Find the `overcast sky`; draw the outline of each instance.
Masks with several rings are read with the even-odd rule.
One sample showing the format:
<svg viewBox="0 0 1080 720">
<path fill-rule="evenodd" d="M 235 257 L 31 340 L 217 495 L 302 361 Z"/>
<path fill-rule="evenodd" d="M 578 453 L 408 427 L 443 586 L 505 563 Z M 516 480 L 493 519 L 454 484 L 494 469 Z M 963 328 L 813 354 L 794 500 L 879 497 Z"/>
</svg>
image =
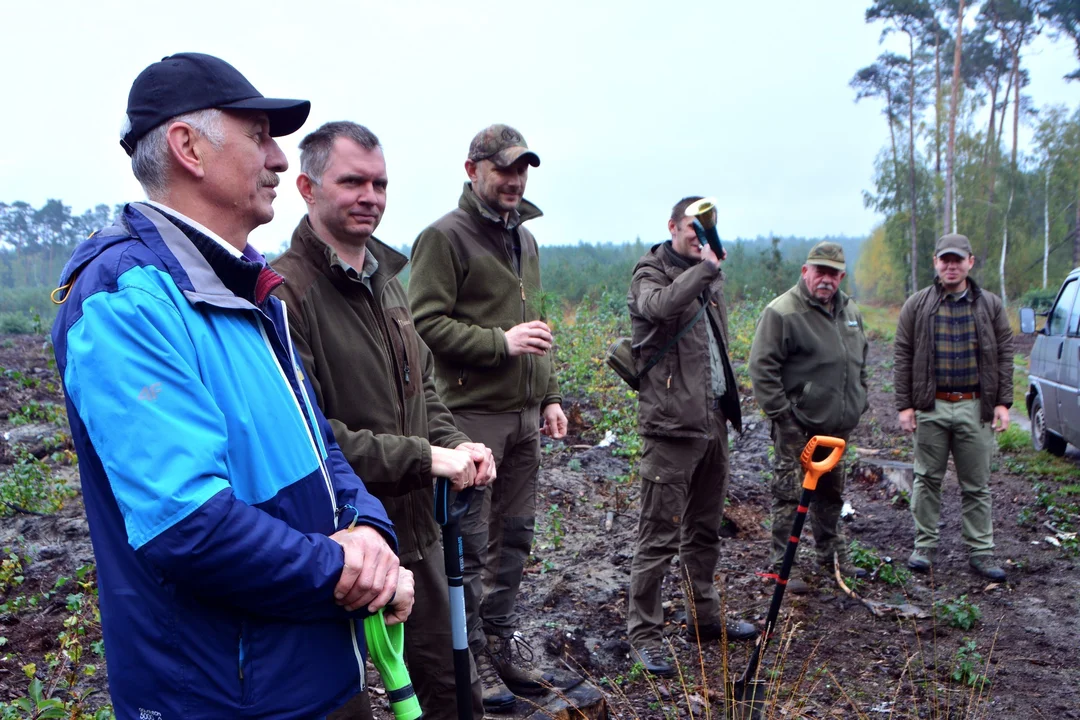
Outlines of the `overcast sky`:
<svg viewBox="0 0 1080 720">
<path fill-rule="evenodd" d="M 196 51 L 218 55 L 233 64 L 265 95 L 311 99 L 312 114 L 301 132 L 278 140 L 291 161 L 275 204 L 277 218 L 251 236 L 257 248 L 273 251 L 288 239 L 305 206 L 295 191 L 299 139 L 325 121 L 347 119 L 368 125 L 383 141 L 390 181 L 387 211 L 377 236 L 393 245 L 410 244 L 422 228 L 455 206 L 465 177 L 463 163 L 471 137 L 488 123 L 503 122 L 518 127 L 543 163 L 531 171 L 526 195 L 546 213 L 530 225 L 542 244 L 661 239 L 672 203 L 690 193 L 719 198 L 721 236 L 867 234 L 878 219 L 863 207 L 861 192 L 870 186 L 874 157 L 887 140 L 887 128 L 876 100 L 855 104 L 848 82 L 856 70 L 876 59 L 881 28 L 864 23 L 865 0 L 742 2 L 459 2 L 267 0 L 251 3 L 189 1 L 181 4 L 66 1 L 5 3 L 0 11 L 5 107 L 0 116 L 0 201 L 61 199 L 77 212 L 99 203 L 111 204 L 143 197 L 118 138 L 130 83 L 145 66 L 173 52 Z M 1065 103 L 1075 108 L 1080 86 L 1060 78 L 1077 66 L 1070 44 L 1040 39 L 1026 55 L 1035 104 Z"/>
</svg>

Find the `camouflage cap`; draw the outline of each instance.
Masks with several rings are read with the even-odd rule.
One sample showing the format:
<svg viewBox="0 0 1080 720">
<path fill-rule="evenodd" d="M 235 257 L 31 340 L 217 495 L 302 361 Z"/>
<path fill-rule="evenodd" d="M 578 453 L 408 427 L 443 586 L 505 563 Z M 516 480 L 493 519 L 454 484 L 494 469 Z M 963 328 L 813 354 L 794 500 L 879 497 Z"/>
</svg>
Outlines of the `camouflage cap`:
<svg viewBox="0 0 1080 720">
<path fill-rule="evenodd" d="M 940 238 L 937 242 L 934 256 L 938 258 L 945 254 L 955 254 L 963 258 L 967 258 L 973 254 L 971 243 L 966 236 L 958 234 L 946 234 Z"/>
<path fill-rule="evenodd" d="M 494 124 L 479 132 L 473 139 L 470 145 L 468 157 L 470 161 L 477 162 L 487 159 L 492 161 L 495 165 L 501 168 L 508 167 L 522 157 L 527 157 L 529 165 L 537 168 L 540 164 L 540 159 L 536 153 L 529 150 L 524 138 L 515 128 L 502 124 Z"/>
<path fill-rule="evenodd" d="M 841 245 L 833 242 L 824 241 L 818 243 L 812 247 L 808 255 L 806 264 L 818 265 L 833 268 L 840 271 L 846 271 L 846 264 L 843 249 Z"/>
</svg>

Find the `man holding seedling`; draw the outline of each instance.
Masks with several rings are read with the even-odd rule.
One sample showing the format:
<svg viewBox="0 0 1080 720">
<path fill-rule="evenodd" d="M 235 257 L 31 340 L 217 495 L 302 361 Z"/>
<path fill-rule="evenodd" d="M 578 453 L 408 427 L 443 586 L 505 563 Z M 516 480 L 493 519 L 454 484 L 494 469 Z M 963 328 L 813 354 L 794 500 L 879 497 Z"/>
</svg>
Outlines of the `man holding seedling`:
<svg viewBox="0 0 1080 720">
<path fill-rule="evenodd" d="M 274 291 L 287 304 L 292 335 L 319 404 L 327 416 L 346 459 L 376 497 L 382 501 L 397 531 L 401 564 L 414 572 L 419 608 L 406 623 L 405 655 L 424 717 L 452 719 L 457 717 L 447 581 L 434 513 L 433 478 L 447 477 L 455 491 L 488 485 L 496 473 L 491 452 L 459 431 L 435 389 L 432 355 L 415 331 L 405 291 L 397 277 L 408 259 L 373 236 L 386 208 L 388 178 L 383 150 L 377 137 L 366 127 L 350 122 L 329 122 L 301 141 L 301 172 L 296 185 L 309 210 L 294 232 L 289 249 L 272 264 L 288 281 Z M 474 714 L 483 715 L 479 679 L 474 680 Z M 363 710 L 346 708 L 330 717 L 352 718 Z"/>
<path fill-rule="evenodd" d="M 557 439 L 566 435 L 567 423 L 552 363 L 552 333 L 547 323 L 536 239 L 522 224 L 542 214 L 536 206 L 523 199 L 529 167 L 539 167 L 539 158 L 516 129 L 500 124 L 485 128 L 472 139 L 464 166 L 468 177 L 457 208 L 421 232 L 414 245 L 408 295 L 418 334 L 433 352 L 437 390 L 465 435 L 493 449 L 499 481 L 474 495 L 471 506 L 461 522 L 465 568 L 465 594 L 470 644 L 484 687 L 484 706 L 493 711 L 506 710 L 515 702 L 515 694 L 540 694 L 553 679 L 527 666 L 530 652 L 517 632 L 516 598 L 533 541 L 541 433 Z"/>
<path fill-rule="evenodd" d="M 994 556 L 990 463 L 996 444 L 993 433 L 1007 430 L 1013 395 L 1013 335 L 1001 300 L 967 277 L 976 262 L 968 237 L 949 233 L 938 240 L 933 261 L 937 277 L 932 285 L 910 296 L 901 310 L 895 341 L 895 395 L 901 429 L 914 435 L 914 485 L 910 504 L 915 526 L 914 549 L 908 560 L 908 567 L 918 572 L 929 572 L 935 564 L 939 537 L 941 486 L 951 451 L 954 460 L 962 497 L 962 536 L 968 549 L 970 566 L 974 573 L 995 581 L 1004 581 L 1007 575 Z"/>
<path fill-rule="evenodd" d="M 687 197 L 675 204 L 667 224 L 671 239 L 655 246 L 637 262 L 627 300 L 632 323 L 632 347 L 639 370 L 659 354 L 661 359 L 640 377 L 638 421 L 644 444 L 640 465 L 641 509 L 629 589 L 628 636 L 635 658 L 652 674 L 671 677 L 676 671 L 663 643 L 662 582 L 676 553 L 681 561 L 680 583 L 688 585 L 686 619 L 689 636 L 704 640 L 749 640 L 757 634 L 752 624 L 740 621 L 724 621 L 714 576 L 720 552 L 720 528 L 729 474 L 728 423 L 741 432 L 741 416 L 737 386 L 727 350 L 727 318 L 720 262 L 709 245 L 700 242 L 685 210 L 700 197 Z"/>
<path fill-rule="evenodd" d="M 774 446 L 771 521 L 772 539 L 767 576 L 775 580 L 787 548 L 801 493 L 804 474 L 799 458 L 810 437 L 822 434 L 846 439 L 869 406 L 866 371 L 867 344 L 860 312 L 855 302 L 839 288 L 847 270 L 843 250 L 838 243 L 820 242 L 810 250 L 797 284 L 768 304 L 758 322 L 748 364 L 756 401 L 770 421 Z M 794 593 L 807 593 L 818 569 L 831 577 L 835 554 L 845 577 L 864 577 L 866 571 L 849 563 L 846 541 L 839 526 L 846 469 L 842 461 L 819 479 L 809 517 L 815 541 L 815 567 L 789 579 L 787 589 Z"/>
<path fill-rule="evenodd" d="M 110 695 L 118 718 L 319 718 L 365 689 L 363 618 L 383 607 L 390 622 L 404 622 L 412 607 L 412 577 L 395 556 L 397 541 L 387 515 L 346 462 L 297 362 L 281 302 L 269 294 L 282 280 L 247 241 L 250 232 L 273 218 L 274 189 L 288 162 L 273 137 L 297 131 L 309 113 L 308 101 L 264 98 L 234 67 L 213 56 L 182 52 L 148 66 L 132 84 L 121 142 L 149 201 L 127 204 L 117 222 L 77 246 L 53 298 L 61 306 L 53 332 L 97 565 L 102 625 L 109 666 Z"/>
</svg>

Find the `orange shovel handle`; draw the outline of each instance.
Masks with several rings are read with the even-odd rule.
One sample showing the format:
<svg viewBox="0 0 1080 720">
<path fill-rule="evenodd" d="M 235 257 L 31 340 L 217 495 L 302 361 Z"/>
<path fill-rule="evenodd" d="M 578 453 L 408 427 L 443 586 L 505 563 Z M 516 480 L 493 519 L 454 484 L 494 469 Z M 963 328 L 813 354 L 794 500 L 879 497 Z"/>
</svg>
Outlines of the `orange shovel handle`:
<svg viewBox="0 0 1080 720">
<path fill-rule="evenodd" d="M 817 483 L 821 476 L 833 469 L 842 458 L 846 445 L 845 440 L 831 436 L 815 435 L 807 443 L 800 457 L 800 461 L 806 472 L 804 477 L 803 488 L 812 491 L 816 490 Z M 815 451 L 819 446 L 832 448 L 830 454 L 825 458 L 816 462 L 812 459 Z"/>
</svg>

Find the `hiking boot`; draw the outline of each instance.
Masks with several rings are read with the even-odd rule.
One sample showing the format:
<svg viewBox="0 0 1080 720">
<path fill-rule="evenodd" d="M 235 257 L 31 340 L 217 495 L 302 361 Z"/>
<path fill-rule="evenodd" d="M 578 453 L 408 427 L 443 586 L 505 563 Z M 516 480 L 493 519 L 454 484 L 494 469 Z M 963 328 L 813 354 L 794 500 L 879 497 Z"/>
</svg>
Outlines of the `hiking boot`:
<svg viewBox="0 0 1080 720">
<path fill-rule="evenodd" d="M 530 668 L 534 655 L 533 650 L 519 633 L 515 632 L 512 636 L 505 638 L 488 634 L 488 647 L 495 668 L 507 688 L 517 695 L 536 695 L 543 694 L 553 686 L 554 676 L 549 673 L 542 673 Z"/>
<path fill-rule="evenodd" d="M 511 711 L 516 701 L 516 697 L 502 681 L 494 665 L 489 651 L 487 649 L 473 654 L 482 687 L 483 708 L 487 711 L 497 713 Z"/>
<path fill-rule="evenodd" d="M 936 548 L 920 548 L 916 547 L 911 554 L 907 562 L 907 567 L 915 572 L 924 573 L 928 573 L 931 569 L 936 559 Z"/>
<path fill-rule="evenodd" d="M 998 582 L 1002 582 L 1006 580 L 1006 573 L 999 565 L 993 555 L 990 554 L 972 555 L 969 561 L 970 566 L 974 572 L 988 579 Z"/>
<path fill-rule="evenodd" d="M 807 581 L 801 578 L 789 578 L 786 587 L 786 591 L 794 594 L 801 595 L 812 593 L 812 587 Z"/>
<path fill-rule="evenodd" d="M 728 620 L 723 627 L 720 622 L 702 623 L 697 625 L 697 636 L 702 641 L 722 640 L 726 629 L 726 637 L 728 641 L 742 641 L 755 639 L 757 635 L 757 629 L 749 623 L 736 620 Z"/>
<path fill-rule="evenodd" d="M 671 677 L 675 675 L 675 667 L 663 649 L 658 646 L 650 647 L 632 648 L 631 656 L 635 662 L 640 662 L 648 673 L 660 677 Z"/>
</svg>

